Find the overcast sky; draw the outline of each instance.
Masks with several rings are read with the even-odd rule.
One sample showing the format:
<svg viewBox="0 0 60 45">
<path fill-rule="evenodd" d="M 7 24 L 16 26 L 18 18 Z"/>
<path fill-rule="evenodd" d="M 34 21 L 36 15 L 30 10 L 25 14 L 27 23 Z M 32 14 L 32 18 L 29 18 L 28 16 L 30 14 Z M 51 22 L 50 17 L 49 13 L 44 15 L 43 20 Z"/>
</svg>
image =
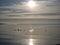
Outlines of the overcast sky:
<svg viewBox="0 0 60 45">
<path fill-rule="evenodd" d="M 28 7 L 26 5 L 29 0 L 0 0 L 0 19 L 3 18 L 1 19 L 6 18 L 42 18 L 55 19 L 60 19 L 60 0 L 33 0 L 36 2 L 37 6 L 32 9 L 31 9 Z"/>
</svg>

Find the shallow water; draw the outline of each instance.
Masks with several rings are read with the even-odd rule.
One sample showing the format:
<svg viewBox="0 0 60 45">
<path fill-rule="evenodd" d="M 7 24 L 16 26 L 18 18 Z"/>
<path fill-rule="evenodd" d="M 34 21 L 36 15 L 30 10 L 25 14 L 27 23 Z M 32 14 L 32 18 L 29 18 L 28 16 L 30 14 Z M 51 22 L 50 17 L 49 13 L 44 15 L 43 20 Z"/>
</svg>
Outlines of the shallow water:
<svg viewBox="0 0 60 45">
<path fill-rule="evenodd" d="M 55 45 L 60 43 L 60 27 L 59 22 L 49 20 L 52 22 L 50 24 L 48 20 L 46 23 L 46 20 L 44 24 L 44 21 L 42 25 L 42 23 L 38 24 L 39 22 L 38 20 L 38 23 L 32 24 L 33 22 L 30 20 L 31 21 L 31 25 L 30 22 L 28 25 L 28 20 L 26 24 L 26 22 L 22 24 L 21 23 L 19 24 L 15 22 L 14 25 L 12 22 L 11 24 L 9 23 L 7 24 L 5 20 L 4 22 L 5 24 L 0 25 L 0 45 Z M 55 23 L 55 24 L 52 23 L 56 22 Z M 18 21 L 20 21 L 19 19 Z M 33 31 L 32 29 L 33 27 Z M 2 22 L 2 21 L 1 20 L 1 22 Z M 31 29 L 31 27 L 32 27 L 32 28 Z M 18 30 L 19 29 L 21 30 Z"/>
</svg>

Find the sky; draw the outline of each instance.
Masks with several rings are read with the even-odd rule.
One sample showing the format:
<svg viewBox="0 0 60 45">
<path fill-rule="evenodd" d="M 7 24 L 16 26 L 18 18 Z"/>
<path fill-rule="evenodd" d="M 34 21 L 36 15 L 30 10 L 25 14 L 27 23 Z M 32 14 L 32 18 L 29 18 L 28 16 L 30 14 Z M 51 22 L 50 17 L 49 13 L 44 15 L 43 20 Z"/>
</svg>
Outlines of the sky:
<svg viewBox="0 0 60 45">
<path fill-rule="evenodd" d="M 4 19 L 8 18 L 6 19 L 13 18 L 18 18 L 16 19 L 25 18 L 38 18 L 51 19 L 60 19 L 60 0 L 34 0 L 32 1 L 36 2 L 36 7 L 32 8 L 28 7 L 27 5 L 28 1 L 31 1 L 29 0 L 0 0 L 0 19 Z"/>
</svg>

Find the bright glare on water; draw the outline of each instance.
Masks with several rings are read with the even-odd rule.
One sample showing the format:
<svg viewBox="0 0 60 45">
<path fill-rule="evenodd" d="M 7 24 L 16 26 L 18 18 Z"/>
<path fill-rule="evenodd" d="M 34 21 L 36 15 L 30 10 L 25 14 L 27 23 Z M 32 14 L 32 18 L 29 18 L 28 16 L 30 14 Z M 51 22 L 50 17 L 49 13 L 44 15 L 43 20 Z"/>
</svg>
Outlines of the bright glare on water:
<svg viewBox="0 0 60 45">
<path fill-rule="evenodd" d="M 59 23 L 55 22 L 55 21 L 50 21 L 49 19 L 48 22 L 47 21 L 43 22 L 43 24 L 41 23 L 41 24 L 37 24 L 37 22 L 34 22 L 34 23 L 32 21 L 31 24 L 30 23 L 28 24 L 28 21 L 26 25 L 26 22 L 25 22 L 22 24 L 22 23 L 19 24 L 19 23 L 6 23 L 6 22 L 4 24 L 2 22 L 0 26 L 0 41 L 1 43 L 0 43 L 2 45 L 6 44 L 6 45 L 55 45 L 60 43 L 60 25 L 58 25 Z M 49 20 L 51 23 L 49 23 Z M 18 21 L 20 21 L 19 19 Z M 34 23 L 36 23 L 35 25 Z M 33 23 L 33 24 L 32 24 Z M 54 24 L 55 23 L 55 24 Z"/>
</svg>

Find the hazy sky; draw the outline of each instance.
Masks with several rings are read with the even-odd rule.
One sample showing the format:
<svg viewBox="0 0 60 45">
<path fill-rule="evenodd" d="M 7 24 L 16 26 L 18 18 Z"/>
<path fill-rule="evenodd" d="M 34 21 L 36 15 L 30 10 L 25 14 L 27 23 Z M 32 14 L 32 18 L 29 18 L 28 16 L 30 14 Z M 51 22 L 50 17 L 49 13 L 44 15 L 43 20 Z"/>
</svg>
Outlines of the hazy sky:
<svg viewBox="0 0 60 45">
<path fill-rule="evenodd" d="M 36 2 L 36 7 L 35 7 L 32 9 L 28 7 L 27 6 L 28 1 L 31 1 L 29 0 L 0 0 L 0 19 L 7 18 L 42 18 L 55 19 L 60 19 L 60 0 L 32 0 Z"/>
</svg>

